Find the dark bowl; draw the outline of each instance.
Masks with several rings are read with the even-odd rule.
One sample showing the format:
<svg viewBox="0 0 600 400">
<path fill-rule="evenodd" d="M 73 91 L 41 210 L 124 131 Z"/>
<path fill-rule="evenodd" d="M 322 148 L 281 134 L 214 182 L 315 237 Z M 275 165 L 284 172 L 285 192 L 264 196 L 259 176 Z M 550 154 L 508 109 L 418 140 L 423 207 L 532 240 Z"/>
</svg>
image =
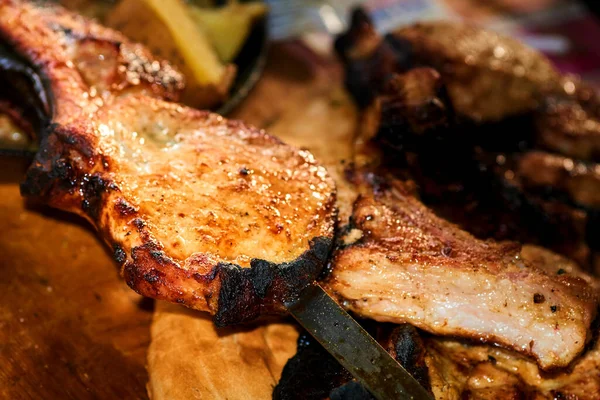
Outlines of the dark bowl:
<svg viewBox="0 0 600 400">
<path fill-rule="evenodd" d="M 232 112 L 247 96 L 259 79 L 266 63 L 268 51 L 268 18 L 266 16 L 256 21 L 240 52 L 236 57 L 233 62 L 237 67 L 237 72 L 236 77 L 230 91 L 230 95 L 226 101 L 214 111 L 222 115 L 226 115 Z"/>
</svg>

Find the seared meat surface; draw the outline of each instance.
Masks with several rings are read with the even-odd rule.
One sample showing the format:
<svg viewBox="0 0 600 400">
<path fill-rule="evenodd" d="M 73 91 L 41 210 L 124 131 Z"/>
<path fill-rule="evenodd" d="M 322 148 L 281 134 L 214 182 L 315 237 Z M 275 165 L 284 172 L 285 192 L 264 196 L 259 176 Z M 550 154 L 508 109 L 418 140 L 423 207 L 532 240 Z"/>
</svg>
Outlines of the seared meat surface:
<svg viewBox="0 0 600 400">
<path fill-rule="evenodd" d="M 500 243 L 479 240 L 436 216 L 416 199 L 413 193 L 400 182 L 388 181 L 384 186 L 366 187 L 353 206 L 351 237 L 356 238 L 335 254 L 333 270 L 325 285 L 351 310 L 361 316 L 385 322 L 407 323 L 435 334 L 465 337 L 502 345 L 536 358 L 543 369 L 568 366 L 582 351 L 590 338 L 590 327 L 598 308 L 598 294 L 590 284 L 592 277 L 567 273 L 558 263 L 534 263 L 524 258 L 520 246 L 514 243 Z"/>
<path fill-rule="evenodd" d="M 164 100 L 176 98 L 181 86 L 180 75 L 167 64 L 154 59 L 143 47 L 128 42 L 123 36 L 61 9 L 8 0 L 0 3 L 0 34 L 21 63 L 30 62 L 28 71 L 12 68 L 26 79 L 42 81 L 47 107 L 41 115 L 46 117 L 39 151 L 22 186 L 23 194 L 41 199 L 52 206 L 81 215 L 93 223 L 102 237 L 111 247 L 128 284 L 141 294 L 178 303 L 214 314 L 216 323 L 223 325 L 249 320 L 263 314 L 283 311 L 282 301 L 316 278 L 326 261 L 333 235 L 335 185 L 311 154 L 287 145 L 261 131 L 207 112 L 194 110 Z"/>
<path fill-rule="evenodd" d="M 318 166 L 309 153 L 296 150 L 257 130 L 215 115 L 150 98 L 131 95 L 114 101 L 94 114 L 94 118 L 55 128 L 42 142 L 42 147 L 22 186 L 25 195 L 39 197 L 52 206 L 82 215 L 93 222 L 114 251 L 128 284 L 142 295 L 176 302 L 215 314 L 219 323 L 254 318 L 264 308 L 281 308 L 278 297 L 316 276 L 326 259 L 332 232 L 333 186 L 324 169 Z"/>
</svg>

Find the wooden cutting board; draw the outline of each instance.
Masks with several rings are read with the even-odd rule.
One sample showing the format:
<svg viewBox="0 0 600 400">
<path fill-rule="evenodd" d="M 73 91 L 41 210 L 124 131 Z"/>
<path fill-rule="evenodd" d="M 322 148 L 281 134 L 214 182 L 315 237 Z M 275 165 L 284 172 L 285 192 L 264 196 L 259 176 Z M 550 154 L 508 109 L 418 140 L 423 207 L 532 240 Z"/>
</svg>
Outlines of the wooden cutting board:
<svg viewBox="0 0 600 400">
<path fill-rule="evenodd" d="M 136 295 L 119 277 L 117 268 L 107 250 L 87 223 L 79 218 L 38 205 L 29 204 L 19 196 L 19 183 L 28 164 L 28 160 L 0 157 L 0 221 L 1 225 L 0 236 L 0 398 L 139 399 L 147 398 L 146 350 L 149 343 L 149 330 L 154 302 Z M 330 93 L 332 86 L 340 86 L 340 68 L 333 60 L 316 57 L 298 43 L 284 43 L 272 47 L 264 76 L 249 97 L 233 116 L 268 130 L 284 114 L 297 107 L 302 107 L 311 94 Z M 301 125 L 307 121 L 291 119 L 289 123 Z"/>
</svg>

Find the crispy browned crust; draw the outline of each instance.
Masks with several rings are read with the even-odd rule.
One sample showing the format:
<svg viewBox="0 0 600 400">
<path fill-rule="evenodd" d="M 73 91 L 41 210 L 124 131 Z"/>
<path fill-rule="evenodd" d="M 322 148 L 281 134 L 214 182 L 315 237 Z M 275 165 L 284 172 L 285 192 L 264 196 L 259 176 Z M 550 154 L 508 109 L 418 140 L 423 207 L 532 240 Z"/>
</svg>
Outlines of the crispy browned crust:
<svg viewBox="0 0 600 400">
<path fill-rule="evenodd" d="M 9 0 L 0 1 L 0 35 L 12 46 L 12 50 L 29 61 L 45 81 L 52 99 L 52 107 L 38 153 L 22 187 L 22 193 L 42 200 L 53 206 L 82 215 L 95 225 L 103 239 L 110 245 L 129 285 L 140 294 L 181 304 L 214 314 L 216 324 L 224 325 L 253 319 L 264 313 L 282 312 L 284 300 L 318 277 L 329 253 L 333 231 L 335 191 L 332 181 L 309 153 L 288 146 L 261 131 L 207 112 L 194 110 L 160 100 L 175 98 L 182 86 L 181 76 L 167 64 L 153 59 L 145 48 L 127 41 L 122 35 L 58 8 L 46 8 Z M 250 207 L 244 215 L 235 210 L 236 200 Z M 106 63 L 94 64 L 98 53 L 104 54 Z M 182 186 L 178 174 L 186 175 L 186 186 Z M 166 137 L 156 129 L 157 125 L 167 129 Z M 177 235 L 180 226 L 188 230 Z M 251 240 L 257 241 L 256 245 L 245 244 Z M 186 215 L 207 212 L 196 217 Z M 162 192 L 160 199 L 152 198 Z"/>
</svg>

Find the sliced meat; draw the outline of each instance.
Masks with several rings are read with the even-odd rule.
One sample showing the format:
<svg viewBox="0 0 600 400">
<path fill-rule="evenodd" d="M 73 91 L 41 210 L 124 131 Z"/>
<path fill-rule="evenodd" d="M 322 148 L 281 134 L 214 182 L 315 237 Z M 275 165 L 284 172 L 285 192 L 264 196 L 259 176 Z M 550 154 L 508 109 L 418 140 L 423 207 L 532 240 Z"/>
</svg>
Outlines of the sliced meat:
<svg viewBox="0 0 600 400">
<path fill-rule="evenodd" d="M 401 182 L 388 181 L 387 187 L 366 188 L 355 204 L 353 212 L 354 236 L 361 238 L 337 252 L 333 262 L 333 271 L 325 284 L 349 309 L 361 316 L 387 322 L 408 323 L 431 333 L 464 337 L 499 344 L 536 358 L 543 369 L 568 366 L 582 350 L 590 338 L 589 330 L 597 311 L 598 295 L 586 279 L 566 273 L 550 272 L 523 259 L 519 244 L 478 240 L 455 226 L 437 217 L 417 200 Z"/>
<path fill-rule="evenodd" d="M 310 153 L 289 146 L 259 130 L 218 116 L 165 101 L 178 95 L 180 76 L 167 64 L 153 59 L 144 47 L 130 43 L 119 34 L 55 7 L 48 8 L 10 0 L 0 0 L 0 34 L 11 46 L 15 60 L 29 63 L 28 68 L 17 70 L 31 82 L 43 82 L 44 92 L 51 101 L 41 138 L 40 148 L 21 188 L 24 195 L 38 198 L 52 206 L 81 215 L 92 223 L 112 249 L 128 284 L 140 294 L 177 303 L 214 314 L 216 323 L 223 325 L 249 320 L 266 313 L 283 312 L 283 301 L 316 278 L 326 262 L 333 236 L 335 190 L 333 181 Z"/>
</svg>

